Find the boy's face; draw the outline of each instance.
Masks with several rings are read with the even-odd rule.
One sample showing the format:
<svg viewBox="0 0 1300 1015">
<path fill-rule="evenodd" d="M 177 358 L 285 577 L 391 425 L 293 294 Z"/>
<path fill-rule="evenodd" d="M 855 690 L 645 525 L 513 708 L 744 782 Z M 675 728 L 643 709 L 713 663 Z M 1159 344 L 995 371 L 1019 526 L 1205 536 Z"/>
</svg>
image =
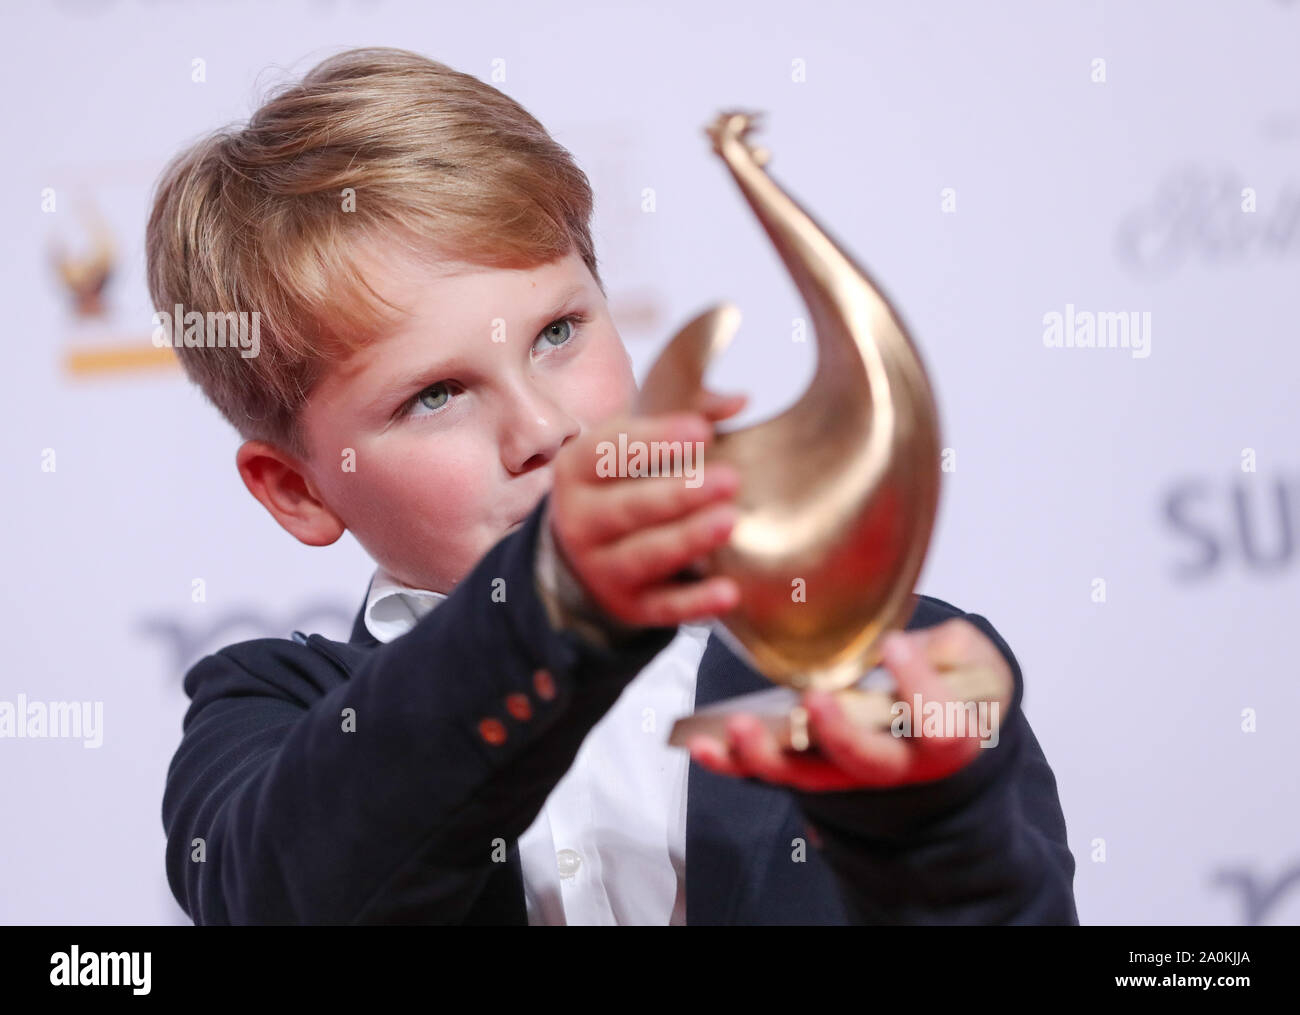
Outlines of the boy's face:
<svg viewBox="0 0 1300 1015">
<path fill-rule="evenodd" d="M 455 266 L 455 274 L 433 272 L 411 260 L 373 259 L 366 278 L 386 299 L 411 312 L 395 331 L 356 353 L 318 383 L 302 419 L 309 453 L 307 476 L 321 500 L 379 564 L 409 585 L 446 593 L 551 489 L 553 460 L 562 445 L 589 426 L 630 408 L 637 389 L 631 364 L 598 285 L 579 255 L 575 253 L 531 271 Z M 344 471 L 351 456 L 356 471 Z"/>
</svg>

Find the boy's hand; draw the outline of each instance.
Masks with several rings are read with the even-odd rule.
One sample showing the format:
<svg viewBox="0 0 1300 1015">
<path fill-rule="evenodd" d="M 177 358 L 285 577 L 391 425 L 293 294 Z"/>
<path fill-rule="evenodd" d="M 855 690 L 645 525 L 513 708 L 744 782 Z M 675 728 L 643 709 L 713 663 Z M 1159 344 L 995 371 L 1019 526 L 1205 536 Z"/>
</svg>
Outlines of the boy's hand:
<svg viewBox="0 0 1300 1015">
<path fill-rule="evenodd" d="M 981 753 L 978 731 L 968 736 L 922 736 L 921 716 L 912 714 L 912 737 L 897 737 L 891 732 L 858 728 L 839 706 L 833 693 L 809 691 L 801 701 L 809 716 L 809 733 L 821 756 L 782 751 L 774 735 L 755 716 L 740 714 L 729 719 L 727 745 L 707 736 L 693 737 L 687 745 L 694 760 L 718 774 L 755 778 L 805 791 L 829 791 L 864 788 L 881 788 L 940 779 L 965 766 Z M 1004 655 L 977 627 L 965 619 L 955 618 L 930 628 L 890 634 L 882 645 L 883 663 L 897 681 L 895 699 L 913 706 L 915 694 L 920 694 L 924 703 L 954 700 L 938 671 L 979 667 L 993 671 L 1002 690 L 997 699 L 995 722 L 1001 722 L 1014 692 L 1014 679 Z"/>
<path fill-rule="evenodd" d="M 724 463 L 709 464 L 707 449 L 714 439 L 713 423 L 737 413 L 747 398 L 705 392 L 696 411 L 654 416 L 621 415 L 579 436 L 556 456 L 549 508 L 551 529 L 558 552 L 593 602 L 616 621 L 629 626 L 667 627 L 724 613 L 738 605 L 739 591 L 734 580 L 722 576 L 685 582 L 672 579 L 696 560 L 727 541 L 737 516 L 734 500 L 740 477 L 734 468 Z M 684 476 L 603 477 L 597 474 L 598 446 L 604 440 L 617 446 L 623 433 L 629 446 L 636 441 L 698 442 L 705 452 L 697 462 L 703 483 L 692 488 Z"/>
</svg>

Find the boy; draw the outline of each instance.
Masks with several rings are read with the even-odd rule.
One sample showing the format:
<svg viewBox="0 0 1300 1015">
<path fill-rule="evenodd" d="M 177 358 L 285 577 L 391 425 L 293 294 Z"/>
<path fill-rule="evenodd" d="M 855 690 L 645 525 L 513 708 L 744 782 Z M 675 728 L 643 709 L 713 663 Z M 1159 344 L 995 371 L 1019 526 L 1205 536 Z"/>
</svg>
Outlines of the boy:
<svg viewBox="0 0 1300 1015">
<path fill-rule="evenodd" d="M 744 402 L 710 393 L 695 411 L 650 419 L 628 415 L 636 391 L 630 361 L 609 315 L 588 228 L 593 198 L 584 174 L 528 113 L 492 87 L 407 51 L 369 48 L 336 55 L 263 105 L 242 130 L 215 134 L 179 157 L 161 177 L 148 227 L 148 278 L 155 307 L 261 313 L 260 355 L 229 347 L 178 349 L 187 373 L 245 438 L 236 459 L 243 482 L 283 528 L 308 545 L 329 545 L 349 529 L 379 565 L 348 643 L 300 634 L 234 644 L 197 662 L 184 681 L 192 700 L 163 798 L 169 885 L 195 923 L 1076 923 L 1070 854 L 1052 773 L 1019 708 L 1023 684 L 1013 655 L 988 622 L 927 596 L 884 650 L 901 695 L 943 696 L 933 666 L 988 662 L 1005 678 L 1000 744 L 988 751 L 967 739 L 901 739 L 854 730 L 826 699 L 808 699 L 822 758 L 784 756 L 753 722 L 735 720 L 729 744 L 695 741 L 690 757 L 663 744 L 673 719 L 709 702 L 768 686 L 702 625 L 737 602 L 730 579 L 675 581 L 684 566 L 729 538 L 737 476 L 718 463 L 696 488 L 672 478 L 598 479 L 595 448 L 602 439 L 703 441 Z"/>
</svg>

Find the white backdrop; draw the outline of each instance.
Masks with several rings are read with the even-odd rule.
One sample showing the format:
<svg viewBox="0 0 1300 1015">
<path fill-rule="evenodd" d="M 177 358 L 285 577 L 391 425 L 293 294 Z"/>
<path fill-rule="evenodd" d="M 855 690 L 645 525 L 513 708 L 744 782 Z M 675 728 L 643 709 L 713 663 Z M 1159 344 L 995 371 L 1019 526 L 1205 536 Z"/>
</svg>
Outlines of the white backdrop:
<svg viewBox="0 0 1300 1015">
<path fill-rule="evenodd" d="M 640 374 L 679 324 L 718 298 L 735 300 L 746 322 L 714 378 L 719 388 L 752 392 L 743 425 L 791 403 L 811 376 L 813 343 L 792 343 L 790 321 L 805 314 L 796 291 L 701 131 L 719 109 L 737 105 L 765 110 L 772 173 L 848 246 L 900 305 L 932 374 L 953 459 L 921 590 L 988 617 L 1014 648 L 1026 674 L 1026 711 L 1056 772 L 1073 850 L 1080 917 L 1086 923 L 1295 923 L 1300 915 L 1300 820 L 1294 774 L 1300 458 L 1296 451 L 1300 234 L 1300 4 L 1284 2 L 863 3 L 493 4 L 64 1 L 3 6 L 5 123 L 3 280 L 7 330 L 0 438 L 6 481 L 3 700 L 102 701 L 103 746 L 66 739 L 0 739 L 0 923 L 186 923 L 164 880 L 160 796 L 186 704 L 181 677 L 197 655 L 238 639 L 302 628 L 343 635 L 373 566 L 350 536 L 327 550 L 298 545 L 247 494 L 234 471 L 235 434 L 172 367 L 152 365 L 142 247 L 151 184 L 182 144 L 251 112 L 266 87 L 348 45 L 403 45 L 500 84 L 572 150 L 596 187 L 598 248 L 615 312 Z M 1045 317 L 1081 312 L 1150 314 L 1149 356 L 1126 349 L 1046 346 Z M 115 248 L 102 308 L 76 307 L 50 249 L 85 258 L 97 215 Z"/>
</svg>

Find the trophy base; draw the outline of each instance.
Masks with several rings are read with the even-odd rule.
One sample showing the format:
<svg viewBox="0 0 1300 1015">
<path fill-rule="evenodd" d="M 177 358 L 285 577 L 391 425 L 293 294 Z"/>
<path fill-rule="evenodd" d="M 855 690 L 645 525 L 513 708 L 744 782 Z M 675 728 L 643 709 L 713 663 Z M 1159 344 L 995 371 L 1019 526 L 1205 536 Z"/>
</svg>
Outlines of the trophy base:
<svg viewBox="0 0 1300 1015">
<path fill-rule="evenodd" d="M 728 699 L 703 708 L 675 722 L 667 741 L 671 746 L 686 747 L 689 738 L 698 735 L 709 736 L 724 744 L 727 740 L 726 724 L 733 715 L 752 714 L 772 733 L 783 750 L 814 753 L 816 746 L 810 735 L 807 711 L 801 705 L 802 693 L 787 687 L 778 687 Z M 892 674 L 883 667 L 875 667 L 849 688 L 834 692 L 851 720 L 860 728 L 876 731 L 891 729 L 897 695 Z M 950 693 L 957 700 L 995 699 L 1002 690 L 997 673 L 982 666 L 941 672 Z"/>
</svg>

